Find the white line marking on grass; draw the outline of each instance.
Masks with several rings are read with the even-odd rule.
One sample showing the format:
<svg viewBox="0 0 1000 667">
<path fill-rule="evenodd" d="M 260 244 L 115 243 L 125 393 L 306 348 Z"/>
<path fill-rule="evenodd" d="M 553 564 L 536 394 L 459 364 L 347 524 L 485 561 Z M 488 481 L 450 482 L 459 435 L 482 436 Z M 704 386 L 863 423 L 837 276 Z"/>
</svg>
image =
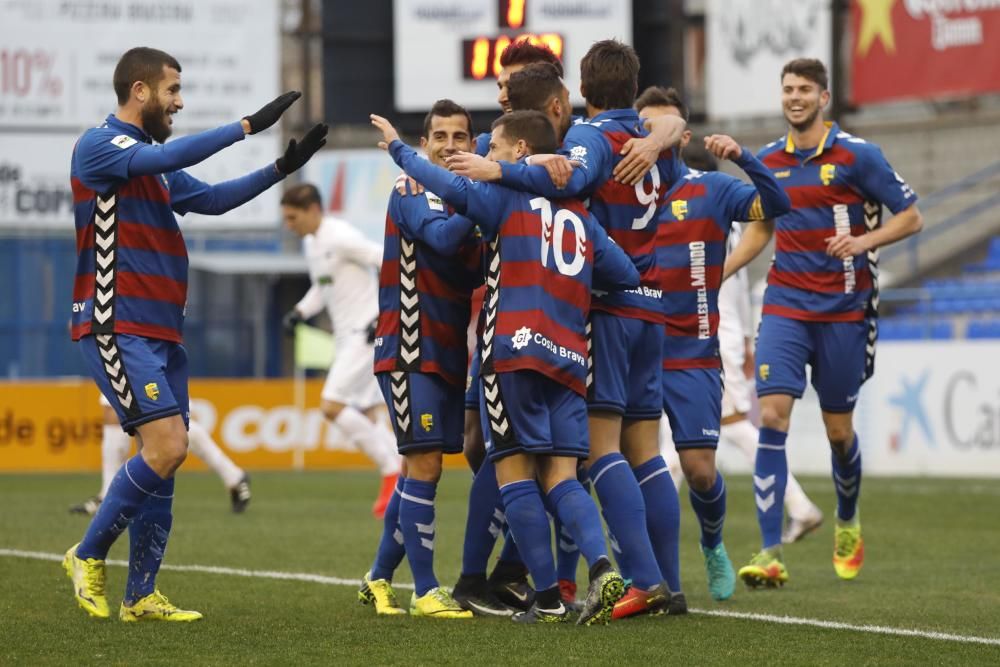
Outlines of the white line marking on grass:
<svg viewBox="0 0 1000 667">
<path fill-rule="evenodd" d="M 1000 646 L 1000 638 L 970 636 L 932 631 L 872 625 L 864 625 L 797 617 L 745 612 L 699 609 L 691 608 L 690 612 L 696 614 L 745 620 L 803 626 L 895 636 L 913 637 L 973 644 Z M 232 576 L 292 581 L 344 586 L 360 586 L 362 581 L 308 573 L 297 573 L 263 570 L 254 570 L 216 566 L 163 564 L 160 569 L 181 572 L 194 572 Z M 0 556 L 59 562 L 64 558 L 62 554 L 0 548 Z M 106 564 L 114 566 L 128 566 L 126 561 L 108 560 Z M 396 583 L 395 588 L 413 590 L 413 584 Z"/>
</svg>

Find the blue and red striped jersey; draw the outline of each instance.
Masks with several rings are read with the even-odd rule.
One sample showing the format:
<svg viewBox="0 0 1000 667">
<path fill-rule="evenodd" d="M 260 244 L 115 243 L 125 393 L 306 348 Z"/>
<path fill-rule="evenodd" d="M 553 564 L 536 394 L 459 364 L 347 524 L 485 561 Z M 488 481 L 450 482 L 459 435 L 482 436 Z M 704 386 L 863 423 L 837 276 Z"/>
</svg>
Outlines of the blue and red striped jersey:
<svg viewBox="0 0 1000 667">
<path fill-rule="evenodd" d="M 152 146 L 150 137 L 141 129 L 112 115 L 100 126 L 85 131 L 73 150 L 71 174 L 78 258 L 73 295 L 72 339 L 92 334 L 130 334 L 180 343 L 187 292 L 188 261 L 186 247 L 175 214 L 194 212 L 218 215 L 247 201 L 283 178 L 272 164 L 239 179 L 215 185 L 205 183 L 181 171 L 245 136 L 239 122 L 172 141 L 162 146 Z"/>
<path fill-rule="evenodd" d="M 562 189 L 555 188 L 543 167 L 502 163 L 502 184 L 520 190 L 538 193 L 550 198 L 580 197 L 589 199 L 588 208 L 607 232 L 633 261 L 641 276 L 641 286 L 631 290 L 595 294 L 593 309 L 658 323 L 663 321 L 660 284 L 655 255 L 657 215 L 665 193 L 683 174 L 683 166 L 674 150 L 665 151 L 642 183 L 632 186 L 616 182 L 611 175 L 622 158 L 619 151 L 629 139 L 648 135 L 634 109 L 617 109 L 603 112 L 584 122 L 571 126 L 559 152 L 580 165 L 575 169 L 568 185 Z"/>
<path fill-rule="evenodd" d="M 827 239 L 840 234 L 861 235 L 879 225 L 883 205 L 895 215 L 917 202 L 917 195 L 887 162 L 878 146 L 840 130 L 836 123 L 828 123 L 828 130 L 817 148 L 806 151 L 797 150 L 789 135 L 764 147 L 757 156 L 772 172 L 792 200 L 792 211 L 776 219 L 775 253 L 764 298 L 763 312 L 801 320 L 820 321 L 859 321 L 864 319 L 873 285 L 868 256 L 864 253 L 848 260 L 841 260 L 826 254 Z"/>
<path fill-rule="evenodd" d="M 469 181 L 419 158 L 415 151 L 398 141 L 389 146 L 394 159 L 408 174 L 435 191 L 480 226 L 485 243 L 486 293 L 484 300 L 484 327 L 481 338 L 483 364 L 481 374 L 532 369 L 585 396 L 587 368 L 586 318 L 590 308 L 592 283 L 608 290 L 636 287 L 640 276 L 629 258 L 610 238 L 577 198 L 554 200 L 489 183 Z"/>
<path fill-rule="evenodd" d="M 735 161 L 752 179 L 753 186 L 725 173 L 691 170 L 667 192 L 665 204 L 660 215 L 657 239 L 657 256 L 662 282 L 665 325 L 663 369 L 720 368 L 717 336 L 719 320 L 718 298 L 726 252 L 726 242 L 733 221 L 765 220 L 790 211 L 789 199 L 772 175 L 750 152 L 745 150 Z"/>
<path fill-rule="evenodd" d="M 435 373 L 453 385 L 464 387 L 468 360 L 466 332 L 470 316 L 471 293 L 483 280 L 480 242 L 469 235 L 473 224 L 461 216 L 453 216 L 439 197 L 429 190 L 419 196 L 401 195 L 394 189 L 390 196 L 386 218 L 384 249 L 379 286 L 379 315 L 376 333 L 374 369 L 375 373 L 395 371 Z M 451 217 L 455 225 L 443 225 Z"/>
</svg>

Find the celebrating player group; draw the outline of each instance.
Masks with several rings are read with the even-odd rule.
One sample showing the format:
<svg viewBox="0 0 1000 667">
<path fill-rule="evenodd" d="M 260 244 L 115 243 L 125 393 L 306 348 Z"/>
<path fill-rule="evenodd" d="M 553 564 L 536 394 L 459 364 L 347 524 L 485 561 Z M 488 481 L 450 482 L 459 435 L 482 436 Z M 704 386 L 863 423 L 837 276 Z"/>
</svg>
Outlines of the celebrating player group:
<svg viewBox="0 0 1000 667">
<path fill-rule="evenodd" d="M 781 550 L 786 486 L 791 492 L 786 542 L 818 526 L 823 517 L 789 475 L 785 449 L 793 402 L 804 393 L 808 364 L 829 439 L 836 495 L 833 568 L 843 580 L 857 577 L 865 557 L 858 508 L 863 461 L 851 418 L 861 384 L 874 370 L 878 249 L 921 230 L 915 194 L 875 147 L 823 120 L 828 97 L 826 68 L 818 60 L 794 59 L 780 73 L 781 104 L 789 131 L 755 155 L 724 134 L 690 145 L 686 106 L 675 90 L 653 87 L 638 95 L 639 60 L 631 46 L 610 39 L 593 44 L 579 64 L 586 117 L 573 116 L 560 60 L 544 46 L 516 40 L 500 55 L 499 101 L 503 113 L 478 137 L 463 106 L 441 99 L 426 114 L 418 155 L 382 116 L 370 117 L 391 157 L 404 173 L 389 196 L 373 326 L 375 290 L 366 288 L 379 253 L 347 227 L 322 221 L 318 191 L 310 185 L 291 188 L 282 201 L 286 224 L 309 239 L 311 277 L 320 285 L 298 304 L 287 325 L 328 306 L 348 355 L 332 370 L 323 394 L 323 412 L 381 467 L 384 490 L 372 511 L 384 517 L 383 531 L 358 595 L 379 614 L 454 619 L 502 615 L 520 623 L 569 622 L 591 626 L 642 614 L 687 612 L 679 571 L 680 501 L 659 445 L 660 419 L 665 413 L 699 527 L 709 591 L 716 601 L 731 598 L 738 577 L 751 587 L 776 587 L 790 580 Z M 93 617 L 109 617 L 104 560 L 120 533 L 129 530 L 130 566 L 119 618 L 124 621 L 194 621 L 202 614 L 173 605 L 155 585 L 172 524 L 173 477 L 188 448 L 187 360 L 180 333 L 186 296 L 187 256 L 174 213 L 223 214 L 300 169 L 325 142 L 326 125 L 316 125 L 273 162 L 239 179 L 209 186 L 183 170 L 276 123 L 299 95 L 289 92 L 237 122 L 169 142 L 173 115 L 183 109 L 179 61 L 162 51 L 139 47 L 124 53 L 113 75 L 118 111 L 82 136 L 72 152 L 72 176 L 78 252 L 72 330 L 95 380 L 126 432 L 136 434 L 140 451 L 110 476 L 88 530 L 62 561 L 78 605 Z M 753 479 L 763 548 L 736 572 L 723 542 L 727 489 L 714 457 L 721 430 L 747 412 L 744 399 L 729 397 L 726 421 L 718 307 L 721 283 L 758 255 L 773 237 L 776 244 L 754 356 L 761 417 Z M 444 454 L 464 452 L 475 474 L 469 496 L 461 575 L 453 590 L 442 586 L 434 573 L 435 499 Z M 738 165 L 751 182 L 684 164 L 697 151 Z M 399 603 L 391 581 L 405 556 L 416 588 L 406 608 Z M 352 274 L 336 293 L 329 292 L 331 252 Z M 578 601 L 576 574 L 581 555 L 588 569 L 586 589 Z M 740 242 L 726 253 L 732 224 L 746 222 Z M 379 392 L 387 407 L 392 436 L 380 425 Z M 502 535 L 503 547 L 492 571 L 489 558 Z M 473 313 L 473 291 L 482 287 L 482 308 Z M 470 321 L 475 324 L 476 345 L 467 344 Z"/>
<path fill-rule="evenodd" d="M 802 396 L 808 364 L 828 435 L 837 499 L 833 564 L 839 578 L 856 578 L 864 557 L 858 506 L 862 458 L 851 418 L 860 387 L 872 371 L 877 324 L 877 249 L 920 231 L 916 195 L 874 146 L 823 120 L 829 96 L 825 66 L 813 59 L 792 60 L 779 75 L 788 133 L 755 155 L 724 134 L 705 137 L 704 150 L 743 169 L 750 181 L 685 166 L 687 110 L 677 91 L 653 87 L 637 97 L 639 61 L 632 47 L 608 39 L 594 44 L 579 64 L 586 117 L 572 117 L 562 64 L 546 47 L 515 41 L 500 55 L 499 100 L 503 113 L 488 132 L 475 137 L 468 112 L 450 99 L 436 102 L 425 118 L 420 144 L 427 159 L 402 142 L 388 119 L 372 114 L 383 147 L 406 175 L 390 194 L 380 281 L 374 369 L 391 417 L 404 468 L 385 512 L 383 534 L 358 596 L 380 615 L 406 614 L 392 587 L 393 574 L 406 556 L 415 581 L 409 614 L 450 619 L 505 615 L 520 623 L 567 622 L 590 626 L 641 614 L 686 612 L 679 574 L 679 499 L 657 442 L 660 416 L 666 414 L 698 523 L 710 594 L 718 601 L 731 597 L 738 577 L 751 587 L 776 587 L 789 580 L 782 553 L 783 506 L 789 479 L 785 446 L 793 400 Z M 763 548 L 736 573 L 723 543 L 727 490 L 714 458 L 722 426 L 723 378 L 720 355 L 718 293 L 723 281 L 758 255 L 773 236 L 776 243 L 756 349 L 756 382 L 762 411 L 753 482 Z M 443 454 L 462 450 L 474 470 L 459 583 L 450 592 L 434 574 L 435 496 Z M 807 513 L 791 540 L 818 526 L 823 515 L 805 499 Z M 575 572 L 581 554 L 590 572 L 585 596 L 577 602 Z M 750 224 L 727 257 L 727 239 L 734 222 Z M 505 544 L 493 573 L 487 572 L 490 555 L 502 530 Z M 470 363 L 465 327 L 473 316 L 478 339 Z M 474 288 L 486 286 L 480 313 L 469 312 Z M 882 206 L 893 214 L 883 224 Z"/>
</svg>

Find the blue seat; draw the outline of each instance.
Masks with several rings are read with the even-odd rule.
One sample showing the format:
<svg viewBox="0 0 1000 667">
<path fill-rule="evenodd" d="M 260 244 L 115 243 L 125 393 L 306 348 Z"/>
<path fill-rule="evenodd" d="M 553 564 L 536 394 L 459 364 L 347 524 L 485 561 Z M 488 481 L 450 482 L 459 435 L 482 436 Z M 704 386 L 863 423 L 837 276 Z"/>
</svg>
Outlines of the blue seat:
<svg viewBox="0 0 1000 667">
<path fill-rule="evenodd" d="M 970 339 L 987 339 L 1000 338 L 1000 320 L 977 320 L 969 322 L 966 332 L 966 337 Z"/>
<path fill-rule="evenodd" d="M 954 325 L 952 320 L 948 319 L 949 320 L 939 320 L 933 323 L 930 328 L 930 338 L 933 340 L 948 340 L 954 338 Z"/>
</svg>

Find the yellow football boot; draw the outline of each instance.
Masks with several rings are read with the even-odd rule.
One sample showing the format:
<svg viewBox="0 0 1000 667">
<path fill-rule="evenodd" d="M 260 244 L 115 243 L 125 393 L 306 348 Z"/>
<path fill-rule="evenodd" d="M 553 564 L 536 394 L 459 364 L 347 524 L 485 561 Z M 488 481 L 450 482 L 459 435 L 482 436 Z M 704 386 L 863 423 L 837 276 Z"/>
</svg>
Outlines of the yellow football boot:
<svg viewBox="0 0 1000 667">
<path fill-rule="evenodd" d="M 428 591 L 425 595 L 418 597 L 415 592 L 411 595 L 410 612 L 411 616 L 424 616 L 433 618 L 454 619 L 470 619 L 474 617 L 472 611 L 463 609 L 454 599 L 448 590 L 439 586 Z"/>
<path fill-rule="evenodd" d="M 753 588 L 764 586 L 771 588 L 782 586 L 788 581 L 789 575 L 781 559 L 780 549 L 765 549 L 753 556 L 750 563 L 739 570 L 738 576 L 748 587 Z"/>
<path fill-rule="evenodd" d="M 174 605 L 157 589 L 152 593 L 140 599 L 130 606 L 126 606 L 123 601 L 119 613 L 119 619 L 124 622 L 157 621 L 182 622 L 188 622 L 200 620 L 204 617 L 200 612 L 180 609 Z"/>
<path fill-rule="evenodd" d="M 836 573 L 841 579 L 850 580 L 857 576 L 863 564 L 864 556 L 864 548 L 861 530 L 860 522 L 856 520 L 854 522 L 844 525 L 838 521 L 835 530 L 835 547 L 833 557 L 833 563 Z"/>
<path fill-rule="evenodd" d="M 102 618 L 108 618 L 110 614 L 105 593 L 106 574 L 105 569 L 105 561 L 96 559 L 81 559 L 76 556 L 76 550 L 80 544 L 76 544 L 67 551 L 62 562 L 67 575 L 73 583 L 75 599 L 80 607 L 93 617 Z"/>
<path fill-rule="evenodd" d="M 362 580 L 362 585 L 358 592 L 358 599 L 363 604 L 373 604 L 377 615 L 404 615 L 408 612 L 398 605 L 396 595 L 389 581 L 385 579 L 371 580 L 371 572 L 366 572 Z"/>
</svg>

